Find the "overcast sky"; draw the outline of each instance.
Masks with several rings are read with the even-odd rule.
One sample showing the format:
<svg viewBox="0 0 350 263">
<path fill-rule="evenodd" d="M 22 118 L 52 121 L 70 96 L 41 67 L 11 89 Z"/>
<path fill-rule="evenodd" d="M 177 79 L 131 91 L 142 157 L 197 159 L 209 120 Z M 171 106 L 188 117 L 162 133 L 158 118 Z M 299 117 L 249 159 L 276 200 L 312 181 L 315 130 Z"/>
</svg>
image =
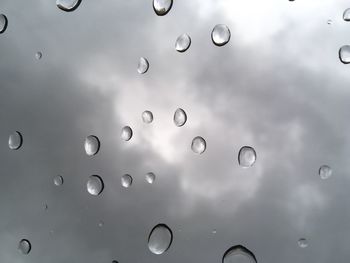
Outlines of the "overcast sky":
<svg viewBox="0 0 350 263">
<path fill-rule="evenodd" d="M 348 201 L 350 197 L 350 136 L 350 67 L 339 62 L 338 51 L 341 46 L 350 43 L 350 24 L 342 20 L 342 14 L 349 4 L 346 0 L 294 0 L 237 1 L 227 0 L 176 0 L 167 16 L 157 16 L 152 7 L 152 0 L 84 0 L 74 12 L 64 12 L 56 7 L 55 0 L 1 0 L 0 11 L 8 17 L 8 28 L 0 37 L 0 177 L 0 261 L 18 263 L 71 262 L 102 263 L 117 260 L 121 263 L 162 263 L 189 262 L 220 263 L 224 253 L 229 247 L 240 244 L 253 251 L 259 263 L 332 262 L 347 262 L 350 256 L 350 212 Z M 172 230 L 174 238 L 170 249 L 162 255 L 153 255 L 146 246 L 149 233 L 157 223 L 166 223 Z M 231 41 L 221 48 L 213 45 L 209 35 L 216 24 L 226 24 L 231 32 Z M 257 162 L 250 168 L 244 169 L 237 164 L 238 150 L 245 145 L 253 146 L 257 154 Z M 95 173 L 103 179 L 105 187 L 100 196 L 91 196 L 86 189 L 86 181 Z M 91 158 L 84 153 L 84 139 L 91 133 L 101 140 L 100 152 Z M 185 32 L 191 36 L 192 44 L 188 51 L 179 54 L 174 47 L 176 38 Z M 23 146 L 17 151 L 8 149 L 8 137 L 15 130 L 23 134 Z M 198 156 L 191 151 L 191 141 L 196 136 L 202 136 L 207 141 L 207 150 Z M 172 116 L 179 106 L 187 112 L 188 120 L 183 127 L 175 127 Z M 16 247 L 22 238 L 30 240 L 33 248 L 28 255 L 21 254 Z M 318 167 L 325 164 L 333 168 L 332 177 L 323 181 L 318 175 Z M 143 76 L 137 72 L 138 59 L 142 56 L 149 60 L 150 68 Z M 124 125 L 132 127 L 134 135 L 128 143 L 120 139 L 120 132 Z M 127 173 L 133 177 L 133 185 L 127 189 L 121 186 L 120 177 Z M 142 123 L 141 112 L 151 110 L 155 118 L 151 124 Z M 59 174 L 63 176 L 64 184 L 60 187 L 53 185 L 53 177 Z M 157 178 L 152 185 L 145 181 L 146 172 L 153 172 Z M 297 240 L 305 237 L 310 245 L 306 249 L 298 248 Z M 41 60 L 34 59 L 37 51 L 44 53 Z"/>
</svg>

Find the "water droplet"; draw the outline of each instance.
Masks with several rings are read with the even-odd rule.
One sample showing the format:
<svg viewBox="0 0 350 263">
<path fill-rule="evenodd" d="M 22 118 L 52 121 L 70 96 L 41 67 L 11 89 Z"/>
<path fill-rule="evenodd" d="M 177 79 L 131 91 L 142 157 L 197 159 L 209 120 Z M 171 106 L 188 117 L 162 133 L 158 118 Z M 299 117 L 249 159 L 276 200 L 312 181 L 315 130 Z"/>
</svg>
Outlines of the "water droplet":
<svg viewBox="0 0 350 263">
<path fill-rule="evenodd" d="M 23 142 L 23 138 L 21 133 L 17 131 L 14 131 L 9 137 L 8 144 L 10 149 L 13 150 L 17 150 L 21 147 Z"/>
<path fill-rule="evenodd" d="M 31 250 L 31 244 L 28 239 L 23 239 L 19 242 L 18 246 L 18 250 L 23 254 L 28 255 Z"/>
<path fill-rule="evenodd" d="M 92 156 L 97 154 L 100 148 L 100 142 L 97 136 L 93 135 L 90 135 L 86 137 L 84 144 L 85 151 L 88 156 Z"/>
<path fill-rule="evenodd" d="M 148 247 L 151 252 L 158 255 L 162 254 L 166 251 L 168 250 L 171 245 L 173 239 L 173 235 L 171 230 L 167 225 L 163 224 L 157 224 L 151 231 L 148 238 Z"/>
<path fill-rule="evenodd" d="M 222 259 L 222 263 L 257 263 L 257 261 L 255 255 L 249 250 L 245 247 L 241 245 L 237 245 L 228 249 L 224 254 Z"/>
<path fill-rule="evenodd" d="M 225 25 L 221 24 L 217 24 L 212 31 L 211 36 L 213 43 L 217 46 L 223 46 L 229 42 L 231 35 L 229 28 Z"/>
<path fill-rule="evenodd" d="M 217 232 L 217 230 L 215 228 L 213 231 L 212 229 L 212 234 L 216 234 Z"/>
<path fill-rule="evenodd" d="M 131 186 L 132 184 L 133 178 L 128 174 L 124 174 L 121 178 L 121 183 L 123 187 L 127 188 Z"/>
<path fill-rule="evenodd" d="M 328 25 L 330 25 L 334 22 L 330 19 L 328 19 L 327 22 Z"/>
<path fill-rule="evenodd" d="M 319 175 L 321 179 L 329 179 L 327 178 L 331 177 L 332 173 L 332 170 L 330 166 L 326 165 L 322 165 L 319 169 Z"/>
<path fill-rule="evenodd" d="M 56 3 L 57 7 L 64 11 L 69 12 L 73 11 L 77 9 L 81 2 L 81 0 L 56 0 Z"/>
<path fill-rule="evenodd" d="M 60 175 L 56 175 L 53 180 L 55 185 L 57 186 L 61 186 L 62 185 L 64 181 L 62 176 Z"/>
<path fill-rule="evenodd" d="M 142 56 L 139 60 L 137 69 L 138 73 L 143 74 L 147 72 L 149 68 L 149 63 L 147 59 L 143 57 Z"/>
<path fill-rule="evenodd" d="M 346 9 L 343 13 L 343 17 L 344 21 L 345 21 L 349 22 L 350 20 L 350 8 Z"/>
<path fill-rule="evenodd" d="M 173 4 L 173 0 L 153 0 L 153 8 L 155 12 L 158 16 L 163 16 L 167 14 L 170 10 L 171 9 Z"/>
<path fill-rule="evenodd" d="M 100 195 L 104 188 L 104 184 L 102 178 L 97 175 L 91 175 L 88 180 L 87 183 L 87 190 L 90 194 L 95 196 Z"/>
<path fill-rule="evenodd" d="M 251 167 L 255 162 L 257 157 L 254 148 L 253 148 L 249 146 L 243 146 L 240 150 L 238 156 L 238 161 L 239 165 L 245 168 Z"/>
<path fill-rule="evenodd" d="M 349 64 L 350 62 L 350 45 L 346 45 L 342 46 L 339 50 L 339 58 L 341 62 L 345 64 Z"/>
<path fill-rule="evenodd" d="M 116 260 L 113 260 L 112 263 L 120 263 Z"/>
<path fill-rule="evenodd" d="M 300 238 L 298 241 L 298 245 L 300 248 L 304 248 L 308 247 L 308 241 L 304 238 Z"/>
<path fill-rule="evenodd" d="M 4 33 L 6 31 L 8 23 L 7 17 L 3 14 L 0 14 L 0 34 Z"/>
<path fill-rule="evenodd" d="M 35 55 L 35 57 L 38 61 L 39 60 L 42 58 L 42 52 L 38 51 Z"/>
<path fill-rule="evenodd" d="M 122 128 L 121 134 L 121 138 L 126 141 L 128 141 L 132 138 L 133 134 L 133 133 L 132 129 L 128 126 L 126 126 Z"/>
<path fill-rule="evenodd" d="M 198 154 L 202 154 L 206 149 L 206 142 L 202 137 L 198 136 L 196 137 L 192 140 L 191 148 L 194 153 Z"/>
<path fill-rule="evenodd" d="M 181 34 L 177 39 L 175 43 L 175 49 L 179 52 L 184 52 L 190 47 L 191 43 L 191 39 L 189 35 L 187 34 Z"/>
<path fill-rule="evenodd" d="M 150 111 L 147 110 L 142 113 L 142 118 L 143 122 L 148 124 L 152 122 L 153 120 L 153 113 Z"/>
<path fill-rule="evenodd" d="M 101 220 L 98 224 L 98 225 L 100 228 L 104 226 L 104 222 L 102 221 Z"/>
<path fill-rule="evenodd" d="M 187 120 L 187 116 L 184 110 L 180 108 L 179 108 L 175 111 L 174 116 L 174 118 L 173 118 L 175 125 L 179 127 L 183 126 L 186 122 Z"/>
<path fill-rule="evenodd" d="M 147 173 L 145 177 L 146 181 L 150 184 L 154 184 L 152 183 L 154 182 L 156 177 L 154 173 L 150 172 L 148 173 Z"/>
<path fill-rule="evenodd" d="M 44 210 L 48 210 L 48 205 L 46 204 L 43 205 Z"/>
</svg>

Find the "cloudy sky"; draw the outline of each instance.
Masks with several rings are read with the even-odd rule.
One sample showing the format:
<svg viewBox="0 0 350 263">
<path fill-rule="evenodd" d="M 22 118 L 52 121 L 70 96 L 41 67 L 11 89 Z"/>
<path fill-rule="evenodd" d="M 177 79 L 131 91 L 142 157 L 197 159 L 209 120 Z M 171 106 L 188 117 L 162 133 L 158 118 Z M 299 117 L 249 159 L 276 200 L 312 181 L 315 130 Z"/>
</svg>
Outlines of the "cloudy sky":
<svg viewBox="0 0 350 263">
<path fill-rule="evenodd" d="M 348 201 L 350 197 L 350 136 L 350 81 L 349 66 L 339 63 L 338 54 L 339 47 L 350 43 L 350 23 L 343 21 L 342 14 L 350 3 L 344 0 L 264 0 L 235 1 L 229 0 L 176 0 L 167 16 L 157 16 L 152 7 L 152 0 L 83 0 L 75 12 L 64 12 L 56 7 L 55 0 L 1 0 L 0 11 L 8 17 L 8 28 L 0 37 L 0 156 L 1 160 L 0 171 L 0 261 L 18 263 L 71 262 L 102 263 L 117 260 L 121 263 L 162 263 L 189 262 L 220 263 L 224 253 L 229 247 L 240 244 L 253 251 L 259 263 L 332 262 L 347 262 L 350 255 L 350 212 Z M 146 246 L 149 233 L 157 223 L 166 223 L 172 230 L 174 237 L 170 250 L 161 255 L 153 255 Z M 213 45 L 209 35 L 216 24 L 226 24 L 231 32 L 231 41 L 221 48 Z M 257 162 L 250 168 L 244 169 L 237 164 L 238 150 L 245 145 L 253 146 L 257 154 Z M 99 153 L 91 158 L 84 153 L 84 138 L 92 133 L 102 141 Z M 105 187 L 100 196 L 91 196 L 86 189 L 86 181 L 94 173 L 103 179 Z M 174 47 L 176 38 L 183 33 L 189 34 L 193 40 L 190 49 L 184 53 L 177 52 Z M 200 156 L 191 151 L 191 141 L 196 136 L 202 136 L 207 141 L 207 150 Z M 23 134 L 23 145 L 17 152 L 8 148 L 8 137 L 15 130 Z M 189 121 L 182 127 L 175 127 L 172 116 L 179 106 L 186 111 Z M 325 164 L 333 168 L 332 177 L 323 181 L 318 175 L 318 167 Z M 151 66 L 144 76 L 137 73 L 139 57 L 147 57 Z M 17 250 L 19 240 L 29 239 L 33 248 L 27 256 Z M 134 135 L 129 142 L 121 140 L 120 133 L 124 125 L 132 127 Z M 130 188 L 123 188 L 120 183 L 122 174 L 131 174 L 134 182 Z M 153 111 L 154 121 L 150 124 L 142 123 L 141 113 L 145 110 Z M 147 172 L 153 172 L 157 178 L 152 185 L 144 181 Z M 59 174 L 64 177 L 64 185 L 56 187 L 52 179 Z M 305 237 L 310 245 L 306 249 L 298 248 L 297 240 Z M 37 50 L 43 53 L 42 60 L 35 60 Z"/>
</svg>

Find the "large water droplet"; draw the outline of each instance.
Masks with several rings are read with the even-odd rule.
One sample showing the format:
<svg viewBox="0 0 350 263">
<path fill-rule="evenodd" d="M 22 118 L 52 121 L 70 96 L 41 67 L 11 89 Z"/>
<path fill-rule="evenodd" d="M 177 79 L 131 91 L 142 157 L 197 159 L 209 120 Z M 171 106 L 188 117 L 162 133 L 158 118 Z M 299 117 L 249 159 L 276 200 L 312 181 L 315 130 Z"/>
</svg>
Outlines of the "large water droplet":
<svg viewBox="0 0 350 263">
<path fill-rule="evenodd" d="M 133 134 L 133 133 L 132 129 L 128 126 L 126 126 L 122 128 L 121 134 L 121 138 L 126 141 L 128 141 L 132 138 Z"/>
<path fill-rule="evenodd" d="M 6 31 L 8 23 L 7 17 L 3 14 L 0 14 L 0 34 L 4 33 Z"/>
<path fill-rule="evenodd" d="M 130 187 L 132 185 L 133 179 L 131 176 L 132 175 L 126 174 L 124 174 L 121 178 L 121 185 L 126 188 Z"/>
<path fill-rule="evenodd" d="M 153 120 L 153 113 L 150 111 L 147 110 L 142 113 L 142 118 L 143 122 L 148 124 L 152 122 Z"/>
<path fill-rule="evenodd" d="M 37 53 L 36 51 L 35 57 L 38 61 L 39 60 L 42 58 L 42 52 L 38 51 Z"/>
<path fill-rule="evenodd" d="M 151 252 L 158 255 L 162 254 L 166 251 L 168 250 L 171 245 L 173 239 L 173 235 L 171 230 L 167 225 L 163 224 L 157 224 L 151 231 L 148 238 L 148 247 Z"/>
<path fill-rule="evenodd" d="M 304 248 L 308 247 L 308 241 L 304 238 L 300 238 L 298 241 L 298 245 L 300 248 Z"/>
<path fill-rule="evenodd" d="M 237 245 L 228 249 L 224 254 L 222 259 L 222 263 L 257 263 L 257 261 L 255 255 L 249 250 L 245 247 L 241 245 Z"/>
<path fill-rule="evenodd" d="M 18 250 L 23 254 L 28 255 L 31 250 L 31 244 L 28 239 L 24 239 L 20 240 L 20 241 L 18 245 Z"/>
<path fill-rule="evenodd" d="M 255 162 L 257 157 L 256 158 L 256 154 L 255 149 L 249 146 L 243 146 L 240 150 L 238 156 L 238 161 L 239 165 L 245 168 L 251 167 Z"/>
<path fill-rule="evenodd" d="M 192 140 L 191 148 L 194 153 L 198 154 L 202 154 L 206 149 L 206 142 L 203 137 L 198 136 L 196 137 Z"/>
<path fill-rule="evenodd" d="M 346 45 L 342 46 L 339 50 L 339 58 L 341 62 L 345 64 L 349 64 L 350 62 L 350 45 Z"/>
<path fill-rule="evenodd" d="M 8 142 L 9 148 L 12 150 L 17 150 L 21 147 L 23 142 L 23 138 L 21 133 L 17 131 L 16 131 L 11 134 L 10 134 Z"/>
<path fill-rule="evenodd" d="M 217 46 L 223 46 L 229 42 L 231 35 L 229 28 L 225 25 L 221 24 L 217 24 L 212 31 L 211 36 L 213 43 Z"/>
<path fill-rule="evenodd" d="M 349 22 L 350 20 L 350 8 L 346 9 L 343 13 L 343 17 L 344 21 L 345 21 Z"/>
<path fill-rule="evenodd" d="M 184 110 L 180 108 L 179 108 L 175 111 L 174 116 L 174 118 L 173 118 L 175 125 L 179 127 L 183 126 L 186 122 L 187 120 L 187 116 Z"/>
<path fill-rule="evenodd" d="M 327 178 L 331 177 L 332 173 L 332 170 L 330 166 L 326 165 L 322 165 L 319 169 L 319 175 L 321 179 L 329 179 Z"/>
<path fill-rule="evenodd" d="M 179 52 L 184 52 L 190 47 L 191 43 L 191 39 L 189 35 L 187 34 L 181 34 L 177 39 L 175 43 L 175 49 Z"/>
<path fill-rule="evenodd" d="M 60 175 L 56 175 L 53 180 L 55 185 L 57 186 L 61 186 L 63 184 L 64 180 L 62 176 Z"/>
<path fill-rule="evenodd" d="M 92 156 L 97 154 L 100 148 L 100 142 L 97 136 L 93 135 L 90 135 L 86 137 L 84 144 L 85 151 L 88 156 Z"/>
<path fill-rule="evenodd" d="M 56 3 L 57 7 L 64 11 L 69 12 L 73 11 L 77 9 L 81 2 L 81 0 L 56 0 Z"/>
<path fill-rule="evenodd" d="M 104 188 L 104 184 L 102 178 L 97 175 L 93 175 L 91 176 L 90 176 L 87 182 L 87 191 L 92 195 L 96 195 L 94 196 L 100 195 Z"/>
<path fill-rule="evenodd" d="M 170 10 L 171 9 L 173 4 L 173 0 L 153 0 L 153 8 L 155 12 L 158 16 L 163 16 L 167 14 Z"/>
<path fill-rule="evenodd" d="M 154 184 L 152 183 L 154 182 L 156 177 L 154 173 L 150 172 L 148 173 L 147 173 L 145 177 L 146 181 L 150 184 Z"/>
<path fill-rule="evenodd" d="M 149 68 L 149 63 L 147 59 L 143 57 L 142 56 L 139 60 L 137 69 L 138 73 L 143 74 L 147 72 Z"/>
</svg>

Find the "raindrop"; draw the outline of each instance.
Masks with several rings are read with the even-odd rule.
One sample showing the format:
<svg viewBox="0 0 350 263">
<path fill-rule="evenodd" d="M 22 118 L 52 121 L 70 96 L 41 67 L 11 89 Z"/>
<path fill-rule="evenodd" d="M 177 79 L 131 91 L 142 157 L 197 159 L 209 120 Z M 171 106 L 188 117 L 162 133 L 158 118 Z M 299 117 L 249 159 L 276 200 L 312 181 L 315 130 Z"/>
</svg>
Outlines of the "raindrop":
<svg viewBox="0 0 350 263">
<path fill-rule="evenodd" d="M 0 34 L 4 33 L 6 30 L 8 25 L 8 21 L 7 18 L 4 14 L 0 14 Z"/>
<path fill-rule="evenodd" d="M 60 175 L 56 175 L 53 180 L 55 185 L 57 186 L 61 186 L 62 185 L 64 181 L 62 176 Z"/>
<path fill-rule="evenodd" d="M 173 4 L 173 0 L 153 0 L 153 8 L 155 12 L 158 16 L 163 16 L 167 14 L 170 10 L 171 9 Z"/>
<path fill-rule="evenodd" d="M 16 131 L 9 136 L 8 144 L 10 149 L 13 150 L 17 150 L 21 147 L 23 142 L 23 138 L 20 132 Z"/>
<path fill-rule="evenodd" d="M 198 136 L 196 137 L 192 140 L 191 148 L 194 153 L 198 154 L 202 154 L 206 149 L 206 142 L 202 137 Z"/>
<path fill-rule="evenodd" d="M 19 242 L 18 246 L 18 250 L 23 254 L 28 255 L 31 250 L 31 244 L 28 239 L 23 239 Z"/>
<path fill-rule="evenodd" d="M 88 180 L 87 183 L 87 190 L 90 194 L 95 196 L 100 195 L 104 188 L 104 184 L 102 178 L 97 175 L 91 175 Z"/>
<path fill-rule="evenodd" d="M 187 34 L 181 34 L 177 39 L 175 43 L 175 49 L 179 52 L 185 52 L 190 47 L 191 43 L 191 39 L 189 35 Z"/>
<path fill-rule="evenodd" d="M 212 31 L 211 36 L 213 43 L 217 46 L 223 46 L 229 42 L 231 35 L 229 28 L 225 25 L 221 24 L 219 24 L 215 26 Z"/>
<path fill-rule="evenodd" d="M 46 204 L 44 204 L 43 208 L 44 206 L 44 210 L 48 210 L 48 205 Z"/>
<path fill-rule="evenodd" d="M 150 111 L 147 110 L 142 113 L 142 118 L 143 122 L 148 124 L 152 122 L 153 120 L 153 113 Z"/>
<path fill-rule="evenodd" d="M 350 62 L 350 45 L 346 45 L 342 46 L 339 50 L 339 58 L 341 62 L 345 64 L 349 64 Z"/>
<path fill-rule="evenodd" d="M 240 150 L 238 156 L 238 161 L 239 165 L 245 168 L 251 167 L 255 162 L 257 157 L 254 148 L 253 148 L 249 146 L 243 146 Z"/>
<path fill-rule="evenodd" d="M 154 184 L 152 183 L 154 182 L 156 177 L 154 173 L 150 172 L 148 173 L 147 173 L 145 177 L 146 181 L 150 184 Z"/>
<path fill-rule="evenodd" d="M 132 185 L 133 177 L 132 179 L 131 175 L 127 174 L 124 174 L 121 178 L 121 185 L 126 188 L 128 188 Z"/>
<path fill-rule="evenodd" d="M 173 235 L 171 230 L 167 225 L 163 224 L 157 224 L 151 231 L 148 238 L 148 247 L 151 252 L 158 255 L 162 254 L 166 251 L 168 250 L 171 245 L 173 239 Z"/>
<path fill-rule="evenodd" d="M 344 21 L 345 21 L 349 22 L 350 20 L 350 8 L 346 9 L 343 13 L 343 17 Z"/>
<path fill-rule="evenodd" d="M 81 0 L 56 0 L 56 3 L 57 7 L 64 11 L 68 12 L 75 11 L 73 10 L 77 9 L 81 2 Z"/>
<path fill-rule="evenodd" d="M 308 247 L 308 241 L 304 238 L 300 238 L 298 241 L 298 245 L 300 248 L 304 248 Z"/>
<path fill-rule="evenodd" d="M 88 156 L 92 156 L 97 154 L 100 148 L 100 142 L 97 136 L 93 135 L 90 135 L 86 137 L 84 145 L 85 151 Z"/>
<path fill-rule="evenodd" d="M 180 108 L 179 108 L 175 111 L 174 116 L 174 118 L 173 118 L 175 125 L 179 127 L 183 126 L 186 122 L 187 120 L 187 116 L 184 110 Z"/>
<path fill-rule="evenodd" d="M 328 25 L 330 25 L 334 22 L 330 19 L 328 19 L 327 22 Z"/>
<path fill-rule="evenodd" d="M 212 234 L 216 234 L 217 232 L 216 228 L 215 230 L 214 228 L 212 231 Z"/>
<path fill-rule="evenodd" d="M 319 169 L 319 175 L 321 179 L 329 179 L 327 178 L 331 177 L 332 173 L 332 170 L 330 166 L 326 165 L 322 165 Z"/>
<path fill-rule="evenodd" d="M 98 225 L 100 228 L 104 226 L 104 222 L 102 221 L 101 220 L 98 224 Z"/>
<path fill-rule="evenodd" d="M 39 60 L 42 58 L 42 52 L 38 51 L 35 55 L 35 57 L 38 61 Z"/>
<path fill-rule="evenodd" d="M 128 126 L 126 126 L 122 128 L 121 134 L 121 138 L 126 141 L 128 141 L 132 138 L 133 134 L 133 133 L 132 129 Z"/>
<path fill-rule="evenodd" d="M 224 254 L 222 259 L 222 263 L 257 263 L 257 261 L 255 255 L 249 250 L 245 247 L 241 245 L 237 245 L 228 249 Z"/>
<path fill-rule="evenodd" d="M 149 63 L 147 59 L 143 57 L 142 56 L 139 60 L 137 69 L 138 73 L 143 74 L 147 72 L 149 68 Z"/>
</svg>

